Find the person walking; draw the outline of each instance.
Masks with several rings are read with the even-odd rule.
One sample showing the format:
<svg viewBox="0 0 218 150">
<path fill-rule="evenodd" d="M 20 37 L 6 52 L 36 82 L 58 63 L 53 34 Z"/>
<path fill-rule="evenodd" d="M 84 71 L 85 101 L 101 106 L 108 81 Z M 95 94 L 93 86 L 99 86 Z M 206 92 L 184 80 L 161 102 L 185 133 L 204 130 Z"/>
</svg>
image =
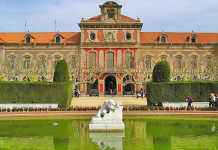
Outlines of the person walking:
<svg viewBox="0 0 218 150">
<path fill-rule="evenodd" d="M 188 102 L 187 110 L 189 108 L 191 108 L 191 98 L 192 100 L 190 93 L 188 95 L 188 99 L 185 100 Z"/>
<path fill-rule="evenodd" d="M 143 100 L 144 90 L 142 88 L 140 89 L 141 97 Z"/>
<path fill-rule="evenodd" d="M 110 90 L 110 96 L 108 97 L 113 97 L 113 92 L 111 88 Z"/>
</svg>

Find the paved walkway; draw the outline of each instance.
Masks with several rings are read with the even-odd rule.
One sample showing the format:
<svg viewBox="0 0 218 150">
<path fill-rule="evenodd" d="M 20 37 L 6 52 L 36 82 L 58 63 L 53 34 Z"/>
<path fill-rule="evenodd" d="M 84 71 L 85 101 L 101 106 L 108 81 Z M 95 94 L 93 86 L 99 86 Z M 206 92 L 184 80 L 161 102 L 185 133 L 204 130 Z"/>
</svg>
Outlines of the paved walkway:
<svg viewBox="0 0 218 150">
<path fill-rule="evenodd" d="M 189 105 L 188 104 L 188 102 L 176 102 L 172 103 L 163 103 L 163 107 L 169 106 L 167 107 L 174 107 L 172 108 L 183 106 L 181 107 Z M 204 107 L 209 106 L 209 102 L 193 102 L 191 106 L 198 107 Z"/>
<path fill-rule="evenodd" d="M 87 107 L 87 106 L 91 107 L 95 107 L 102 106 L 105 100 L 109 99 L 113 99 L 114 101 L 118 101 L 123 102 L 121 103 L 125 106 L 147 106 L 147 99 L 145 98 L 141 99 L 143 98 L 129 97 L 112 97 L 106 96 L 108 97 L 81 97 L 77 98 L 73 97 L 71 102 L 71 106 L 78 107 L 84 107 L 82 106 Z"/>
<path fill-rule="evenodd" d="M 55 111 L 57 112 L 51 111 L 49 111 L 45 112 L 1 112 L 0 115 L 0 120 L 8 120 L 12 119 L 7 117 L 26 117 L 20 119 L 28 119 L 28 117 L 30 117 L 39 116 L 38 120 L 39 118 L 40 120 L 40 115 L 42 118 L 48 116 L 53 116 L 53 118 L 60 116 L 93 116 L 97 114 L 97 111 Z M 199 116 L 218 116 L 218 111 L 175 111 L 169 110 L 171 111 L 123 111 L 123 115 L 126 116 L 177 116 L 183 116 L 187 115 L 188 116 L 192 115 Z M 35 119 L 37 119 L 36 117 Z"/>
</svg>

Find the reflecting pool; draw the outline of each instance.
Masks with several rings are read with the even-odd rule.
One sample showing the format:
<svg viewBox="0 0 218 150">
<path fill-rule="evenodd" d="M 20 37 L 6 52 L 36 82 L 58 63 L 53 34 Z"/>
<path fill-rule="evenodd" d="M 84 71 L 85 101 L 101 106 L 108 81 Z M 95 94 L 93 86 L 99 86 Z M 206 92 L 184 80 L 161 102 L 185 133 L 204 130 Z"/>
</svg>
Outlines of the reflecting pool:
<svg viewBox="0 0 218 150">
<path fill-rule="evenodd" d="M 6 120 L 0 120 L 0 149 L 17 149 L 15 150 L 24 149 L 54 150 L 79 149 L 83 150 L 110 149 L 118 149 L 131 150 L 135 149 L 162 150 L 179 150 L 196 149 L 194 150 L 218 149 L 218 117 L 200 117 L 164 116 L 160 117 L 150 116 L 124 116 L 125 132 L 112 133 L 110 132 L 88 132 L 88 126 L 91 120 L 91 116 L 71 117 L 59 118 L 31 118 L 31 120 L 25 118 Z"/>
</svg>

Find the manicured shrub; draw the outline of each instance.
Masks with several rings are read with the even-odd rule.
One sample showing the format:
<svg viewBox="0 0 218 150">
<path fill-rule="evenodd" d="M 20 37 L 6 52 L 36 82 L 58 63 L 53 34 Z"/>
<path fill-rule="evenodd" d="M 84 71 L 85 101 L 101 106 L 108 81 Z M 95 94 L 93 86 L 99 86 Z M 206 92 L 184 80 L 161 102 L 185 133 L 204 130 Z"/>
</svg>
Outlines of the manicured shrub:
<svg viewBox="0 0 218 150">
<path fill-rule="evenodd" d="M 187 94 L 190 93 L 195 103 L 196 102 L 207 102 L 207 101 L 209 97 L 209 92 L 212 91 L 218 94 L 218 82 L 207 82 L 203 81 L 201 82 L 197 81 L 189 82 L 185 82 L 179 81 L 181 82 L 176 81 L 178 82 L 167 82 L 161 83 L 151 82 L 147 82 L 146 87 L 146 94 L 148 106 L 151 106 L 155 104 L 166 102 L 185 102 L 185 101 L 187 98 Z"/>
<path fill-rule="evenodd" d="M 159 82 L 157 83 L 165 82 L 169 82 L 170 80 L 170 67 L 168 62 L 166 61 L 160 61 L 162 62 L 158 62 L 154 67 L 152 76 L 153 80 L 153 82 Z"/>
<path fill-rule="evenodd" d="M 72 98 L 72 83 L 70 82 L 53 83 L 41 82 L 0 82 L 0 103 L 51 103 L 58 103 L 60 107 L 61 106 L 69 106 L 71 102 Z"/>
<path fill-rule="evenodd" d="M 54 75 L 53 82 L 69 82 L 69 72 L 67 63 L 65 59 L 58 61 L 56 67 L 55 66 L 55 71 Z"/>
</svg>

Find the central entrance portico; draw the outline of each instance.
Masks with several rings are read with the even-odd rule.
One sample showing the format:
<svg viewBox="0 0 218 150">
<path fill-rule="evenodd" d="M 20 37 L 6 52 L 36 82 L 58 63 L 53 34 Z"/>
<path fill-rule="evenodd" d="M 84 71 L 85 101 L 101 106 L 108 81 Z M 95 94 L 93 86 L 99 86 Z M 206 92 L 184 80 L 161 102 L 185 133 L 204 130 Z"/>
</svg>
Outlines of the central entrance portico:
<svg viewBox="0 0 218 150">
<path fill-rule="evenodd" d="M 105 91 L 106 93 L 104 94 L 108 94 L 106 95 L 110 94 L 110 90 L 111 88 L 113 92 L 116 96 L 116 88 L 117 90 L 116 83 L 117 85 L 116 80 L 116 78 L 114 76 L 110 75 L 106 77 L 105 80 Z"/>
</svg>

